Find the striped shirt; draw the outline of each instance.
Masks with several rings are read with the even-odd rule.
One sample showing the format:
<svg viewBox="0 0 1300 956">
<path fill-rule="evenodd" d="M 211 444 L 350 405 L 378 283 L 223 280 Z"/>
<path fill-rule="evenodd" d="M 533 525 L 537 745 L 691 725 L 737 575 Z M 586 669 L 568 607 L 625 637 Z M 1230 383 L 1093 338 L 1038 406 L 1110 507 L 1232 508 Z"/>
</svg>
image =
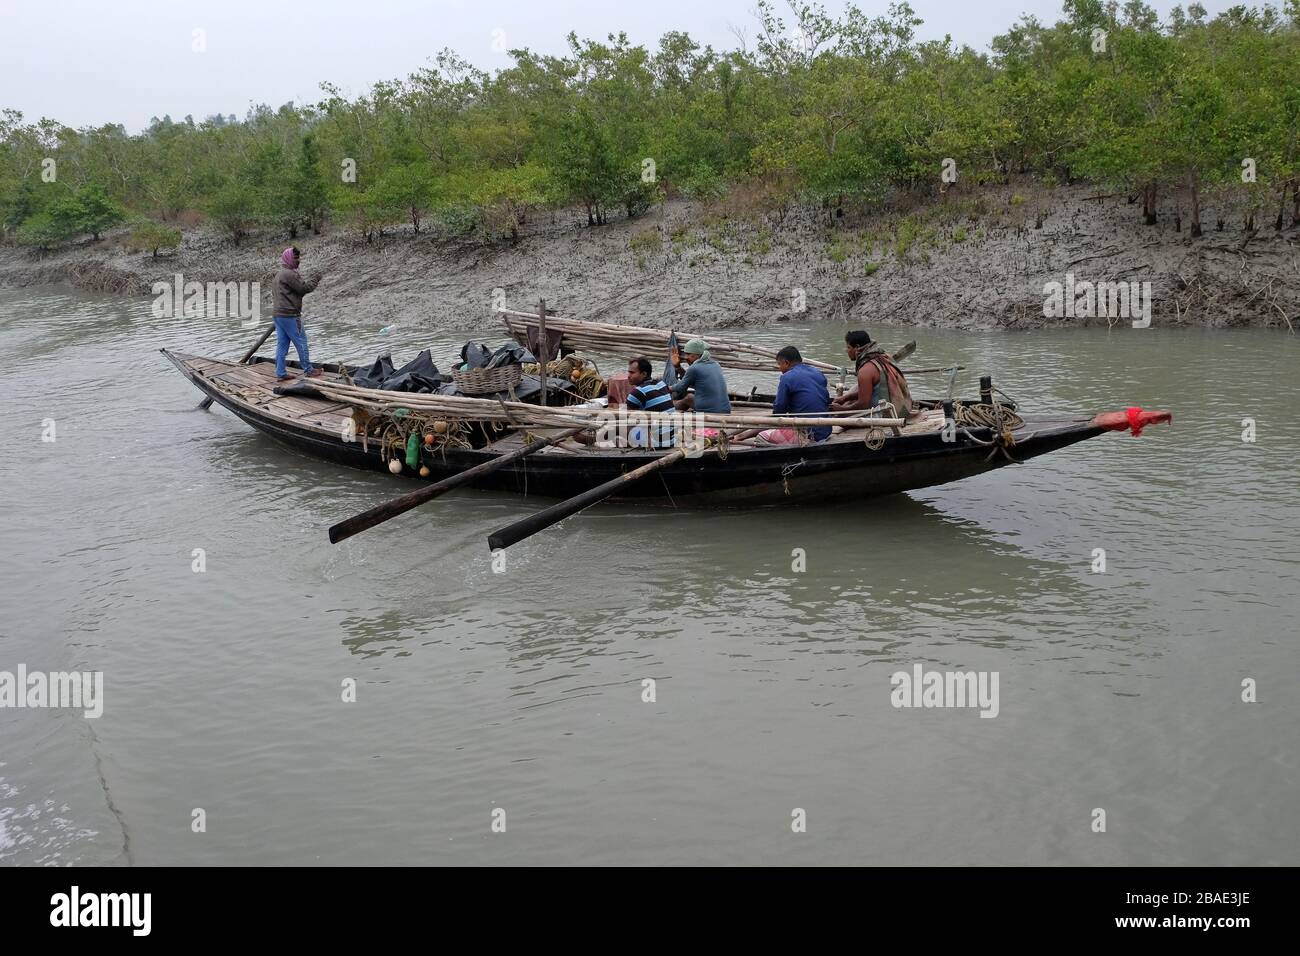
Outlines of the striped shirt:
<svg viewBox="0 0 1300 956">
<path fill-rule="evenodd" d="M 674 407 L 670 389 L 662 380 L 644 383 L 633 389 L 626 399 L 626 407 L 631 414 L 639 411 L 663 413 L 673 411 Z M 668 423 L 660 423 L 658 427 L 658 438 L 653 447 L 667 447 L 672 445 L 674 440 L 674 426 Z M 631 432 L 629 439 L 633 445 L 643 446 L 647 444 L 644 433 L 647 430 L 643 427 L 634 427 Z"/>
</svg>

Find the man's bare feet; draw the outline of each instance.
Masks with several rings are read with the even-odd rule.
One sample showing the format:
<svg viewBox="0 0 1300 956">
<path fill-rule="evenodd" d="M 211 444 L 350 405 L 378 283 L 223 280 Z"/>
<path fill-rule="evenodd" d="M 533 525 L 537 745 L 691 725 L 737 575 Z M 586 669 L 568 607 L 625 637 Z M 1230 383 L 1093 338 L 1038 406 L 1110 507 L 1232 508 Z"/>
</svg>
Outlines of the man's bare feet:
<svg viewBox="0 0 1300 956">
<path fill-rule="evenodd" d="M 321 369 L 317 368 L 306 374 L 305 377 L 312 378 L 317 378 L 322 377 L 323 373 Z"/>
<path fill-rule="evenodd" d="M 276 379 L 279 382 L 284 382 L 292 380 L 292 376 L 288 375 L 281 376 L 277 376 Z"/>
</svg>

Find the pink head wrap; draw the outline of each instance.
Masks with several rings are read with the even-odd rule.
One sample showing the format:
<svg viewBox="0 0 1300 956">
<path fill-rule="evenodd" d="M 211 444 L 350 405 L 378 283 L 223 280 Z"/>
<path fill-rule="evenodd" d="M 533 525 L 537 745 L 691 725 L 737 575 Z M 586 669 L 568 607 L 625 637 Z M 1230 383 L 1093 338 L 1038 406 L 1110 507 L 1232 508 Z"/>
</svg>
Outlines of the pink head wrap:
<svg viewBox="0 0 1300 956">
<path fill-rule="evenodd" d="M 284 265 L 290 268 L 296 268 L 298 263 L 298 257 L 295 248 L 291 247 L 285 249 L 282 254 L 281 260 Z"/>
</svg>

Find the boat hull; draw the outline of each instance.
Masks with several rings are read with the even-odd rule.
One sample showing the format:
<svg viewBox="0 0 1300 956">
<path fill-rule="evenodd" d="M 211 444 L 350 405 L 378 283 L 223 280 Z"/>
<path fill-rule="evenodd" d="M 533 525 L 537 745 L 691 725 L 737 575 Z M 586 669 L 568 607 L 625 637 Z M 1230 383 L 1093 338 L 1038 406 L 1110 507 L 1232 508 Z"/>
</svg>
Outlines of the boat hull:
<svg viewBox="0 0 1300 956">
<path fill-rule="evenodd" d="M 1016 444 L 1005 450 L 986 444 L 992 437 L 986 428 L 958 434 L 956 440 L 945 442 L 938 431 L 890 439 L 876 450 L 857 440 L 734 451 L 725 457 L 715 452 L 678 462 L 645 481 L 630 483 L 621 498 L 659 504 L 702 503 L 765 505 L 854 500 L 950 483 L 1033 458 L 1101 434 L 1104 430 L 1084 421 L 1066 421 L 1025 427 L 1016 433 Z M 551 450 L 524 458 L 470 483 L 470 487 L 545 498 L 567 498 L 608 481 L 658 457 L 640 450 L 555 453 Z M 240 399 L 176 355 L 165 353 L 200 390 L 257 430 L 288 447 L 324 461 L 389 474 L 388 464 L 374 441 L 367 445 L 312 425 L 284 420 Z M 499 450 L 450 449 L 444 452 L 421 448 L 421 462 L 430 470 L 426 480 L 437 481 L 499 456 Z M 405 467 L 400 478 L 421 480 Z"/>
</svg>

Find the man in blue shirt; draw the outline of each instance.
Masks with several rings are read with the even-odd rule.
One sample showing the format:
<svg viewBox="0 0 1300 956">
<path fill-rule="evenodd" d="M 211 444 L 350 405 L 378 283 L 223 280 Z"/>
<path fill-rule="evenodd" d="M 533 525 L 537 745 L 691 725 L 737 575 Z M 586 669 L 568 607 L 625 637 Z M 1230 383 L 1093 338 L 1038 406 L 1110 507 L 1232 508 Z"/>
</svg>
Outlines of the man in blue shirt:
<svg viewBox="0 0 1300 956">
<path fill-rule="evenodd" d="M 801 355 L 795 346 L 786 346 L 776 354 L 777 367 L 782 372 L 772 411 L 773 415 L 801 415 L 825 418 L 830 406 L 828 383 L 822 372 L 803 363 Z M 761 444 L 803 444 L 799 428 L 774 428 L 764 430 L 751 430 L 737 436 L 736 441 L 756 436 Z M 819 442 L 827 439 L 831 433 L 830 426 L 819 426 L 810 430 L 812 439 Z"/>
</svg>

